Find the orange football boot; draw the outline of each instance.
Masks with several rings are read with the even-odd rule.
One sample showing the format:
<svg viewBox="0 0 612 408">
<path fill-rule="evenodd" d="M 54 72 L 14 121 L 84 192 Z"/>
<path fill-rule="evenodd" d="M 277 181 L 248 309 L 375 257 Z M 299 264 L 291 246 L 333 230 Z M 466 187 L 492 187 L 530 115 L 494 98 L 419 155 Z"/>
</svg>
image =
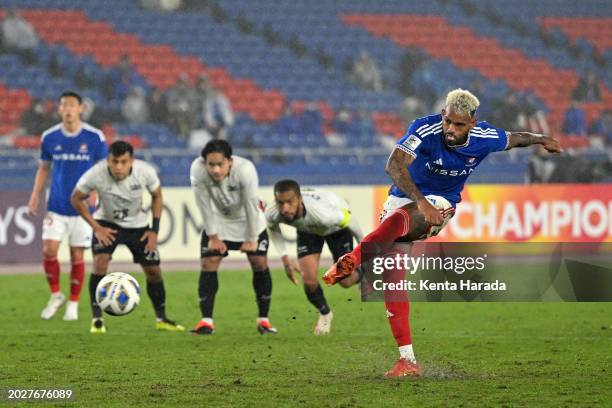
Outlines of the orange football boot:
<svg viewBox="0 0 612 408">
<path fill-rule="evenodd" d="M 421 376 L 421 368 L 415 363 L 413 363 L 401 357 L 395 364 L 392 369 L 386 372 L 384 376 L 388 378 L 397 378 L 410 377 L 417 378 Z"/>
<path fill-rule="evenodd" d="M 352 274 L 356 270 L 357 266 L 356 259 L 351 253 L 347 253 L 340 257 L 337 262 L 333 265 L 329 269 L 323 276 L 323 281 L 328 285 L 332 285 L 345 278 Z"/>
</svg>

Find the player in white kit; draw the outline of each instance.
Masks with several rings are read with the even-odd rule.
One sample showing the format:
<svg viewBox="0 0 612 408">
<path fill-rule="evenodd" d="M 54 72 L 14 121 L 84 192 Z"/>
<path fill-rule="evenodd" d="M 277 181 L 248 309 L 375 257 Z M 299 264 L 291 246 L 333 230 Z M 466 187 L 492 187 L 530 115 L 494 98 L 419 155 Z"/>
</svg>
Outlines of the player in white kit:
<svg viewBox="0 0 612 408">
<path fill-rule="evenodd" d="M 302 277 L 306 296 L 309 301 L 319 312 L 319 317 L 314 330 L 315 335 L 324 335 L 330 332 L 333 314 L 326 300 L 318 280 L 319 261 L 323 246 L 326 242 L 335 261 L 353 249 L 353 237 L 359 242 L 363 236 L 356 218 L 352 216 L 347 202 L 341 197 L 332 192 L 316 189 L 301 189 L 296 181 L 288 179 L 277 182 L 274 186 L 275 205 L 268 207 L 265 213 L 270 238 L 280 254 L 287 275 L 292 282 L 297 283 L 294 273 L 299 273 Z M 290 258 L 280 228 L 281 223 L 297 228 L 297 248 L 298 266 Z M 360 277 L 358 272 L 339 282 L 344 287 L 349 287 L 359 281 Z"/>
<path fill-rule="evenodd" d="M 86 172 L 79 180 L 71 198 L 72 205 L 93 229 L 94 236 L 92 247 L 94 258 L 94 270 L 90 277 L 89 286 L 93 316 L 90 333 L 105 333 L 106 329 L 102 317 L 102 312 L 95 299 L 95 293 L 98 284 L 106 274 L 113 252 L 119 244 L 125 244 L 132 254 L 134 263 L 140 264 L 146 276 L 146 286 L 156 314 L 156 329 L 164 331 L 184 331 L 184 327 L 166 318 L 165 305 L 166 294 L 160 267 L 160 259 L 157 247 L 157 237 L 162 209 L 162 195 L 160 181 L 153 167 L 141 160 L 135 160 L 133 156 L 133 148 L 128 142 L 116 141 L 110 147 L 107 161 L 99 163 Z M 99 194 L 100 206 L 92 217 L 83 201 L 93 190 Z M 151 207 L 153 214 L 153 221 L 150 228 L 144 211 L 142 197 L 146 190 L 152 197 Z"/>
<path fill-rule="evenodd" d="M 228 250 L 239 250 L 245 253 L 253 271 L 253 283 L 258 309 L 257 329 L 260 334 L 277 333 L 268 318 L 271 297 L 272 283 L 267 260 L 267 253 L 269 243 L 263 211 L 263 204 L 258 196 L 258 175 L 252 162 L 244 158 L 232 155 L 232 147 L 224 140 L 213 140 L 204 147 L 200 156 L 192 162 L 190 173 L 190 178 L 197 205 L 201 213 L 203 221 L 200 250 L 201 270 L 198 289 L 201 319 L 192 331 L 193 334 L 206 335 L 214 333 L 213 312 L 215 297 L 218 287 L 218 269 L 223 257 L 228 256 Z"/>
</svg>

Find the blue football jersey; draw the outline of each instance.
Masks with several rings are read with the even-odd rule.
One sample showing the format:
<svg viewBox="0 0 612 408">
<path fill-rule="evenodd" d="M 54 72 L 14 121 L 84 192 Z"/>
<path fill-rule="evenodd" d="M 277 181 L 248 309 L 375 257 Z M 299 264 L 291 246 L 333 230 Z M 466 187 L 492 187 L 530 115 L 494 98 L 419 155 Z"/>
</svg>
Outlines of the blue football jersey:
<svg viewBox="0 0 612 408">
<path fill-rule="evenodd" d="M 444 197 L 454 206 L 461 201 L 461 192 L 468 177 L 489 153 L 506 149 L 508 145 L 508 138 L 505 130 L 491 125 L 485 122 L 479 122 L 470 130 L 466 141 L 463 145 L 453 146 L 447 146 L 445 142 L 442 127 L 442 114 L 415 119 L 405 134 L 397 143 L 395 147 L 416 158 L 408 169 L 413 180 L 423 195 L 438 195 Z M 393 185 L 388 194 L 400 197 L 407 197 L 397 186 Z"/>
<path fill-rule="evenodd" d="M 77 182 L 82 175 L 97 162 L 106 158 L 108 153 L 104 135 L 102 131 L 83 122 L 81 129 L 75 134 L 66 134 L 61 123 L 43 132 L 42 136 L 40 160 L 51 162 L 51 176 L 50 189 L 47 210 L 58 214 L 70 216 L 78 215 L 70 203 L 70 197 Z"/>
</svg>

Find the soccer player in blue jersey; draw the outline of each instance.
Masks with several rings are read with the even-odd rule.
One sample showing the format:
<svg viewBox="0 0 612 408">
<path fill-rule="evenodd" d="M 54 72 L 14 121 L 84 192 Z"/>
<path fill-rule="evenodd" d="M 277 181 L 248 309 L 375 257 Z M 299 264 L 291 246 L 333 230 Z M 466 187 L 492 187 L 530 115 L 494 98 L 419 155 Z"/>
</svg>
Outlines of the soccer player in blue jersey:
<svg viewBox="0 0 612 408">
<path fill-rule="evenodd" d="M 50 300 L 41 313 L 41 319 L 51 319 L 66 300 L 59 286 L 60 265 L 57 258 L 61 241 L 67 235 L 70 248 L 71 269 L 70 278 L 70 296 L 63 319 L 69 321 L 78 319 L 78 303 L 83 282 L 85 269 L 83 256 L 85 249 L 91 247 L 92 235 L 91 227 L 76 213 L 70 202 L 72 192 L 81 175 L 99 161 L 106 158 L 108 151 L 103 132 L 81 121 L 80 116 L 84 108 L 80 94 L 71 91 L 62 93 L 59 99 L 59 113 L 62 119 L 61 123 L 46 130 L 42 135 L 40 162 L 28 205 L 30 214 L 35 216 L 39 207 L 41 194 L 50 176 L 51 180 L 46 213 L 43 224 L 43 266 L 51 292 Z"/>
<path fill-rule="evenodd" d="M 425 239 L 438 234 L 454 214 L 455 207 L 461 200 L 461 192 L 468 177 L 489 153 L 540 144 L 549 152 L 557 153 L 562 150 L 558 141 L 549 136 L 524 132 L 507 131 L 484 122 L 477 122 L 476 116 L 479 100 L 469 91 L 457 89 L 447 94 L 446 103 L 440 114 L 420 118 L 413 121 L 405 135 L 398 141 L 387 162 L 386 170 L 393 182 L 381 216 L 381 223 L 372 233 L 368 234 L 354 250 L 340 258 L 326 273 L 323 278 L 326 283 L 333 284 L 350 275 L 362 261 L 361 245 L 368 242 L 373 243 L 411 242 Z M 385 304 L 391 329 L 399 348 L 400 358 L 391 370 L 386 373 L 386 377 L 420 376 L 421 371 L 414 356 L 409 323 L 409 303 L 406 293 L 399 302 L 397 295 L 393 299 L 385 292 Z M 403 275 L 402 270 L 388 275 L 393 279 Z"/>
</svg>

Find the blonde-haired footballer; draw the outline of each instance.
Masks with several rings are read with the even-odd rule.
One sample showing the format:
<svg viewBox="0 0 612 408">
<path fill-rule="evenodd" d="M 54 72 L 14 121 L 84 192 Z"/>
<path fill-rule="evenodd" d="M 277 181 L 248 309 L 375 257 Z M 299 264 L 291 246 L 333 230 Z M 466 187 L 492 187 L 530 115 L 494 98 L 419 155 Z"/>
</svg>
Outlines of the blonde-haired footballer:
<svg viewBox="0 0 612 408">
<path fill-rule="evenodd" d="M 305 293 L 308 300 L 319 312 L 319 317 L 314 330 L 314 335 L 324 335 L 330 332 L 333 314 L 326 300 L 318 280 L 319 261 L 323 246 L 326 242 L 335 261 L 353 249 L 353 237 L 359 242 L 363 236 L 356 217 L 352 216 L 348 204 L 343 198 L 332 192 L 307 188 L 301 189 L 298 183 L 293 180 L 287 179 L 277 182 L 274 186 L 275 205 L 269 206 L 265 214 L 270 238 L 281 255 L 285 271 L 292 282 L 297 283 L 294 273 L 299 273 L 302 277 Z M 279 224 L 283 223 L 297 228 L 297 254 L 299 266 L 295 264 L 289 257 Z M 349 287 L 359 281 L 360 275 L 356 273 L 340 282 L 343 287 Z"/>
<path fill-rule="evenodd" d="M 492 126 L 486 122 L 478 122 L 476 113 L 480 103 L 477 97 L 467 90 L 456 89 L 448 93 L 445 105 L 440 114 L 419 118 L 413 121 L 405 134 L 396 144 L 387 162 L 386 169 L 394 183 L 390 190 L 381 215 L 381 224 L 363 239 L 362 243 L 376 243 L 411 242 L 437 235 L 453 216 L 456 205 L 461 201 L 461 192 L 467 179 L 487 155 L 493 152 L 539 144 L 550 153 L 557 153 L 562 150 L 558 141 L 549 136 L 524 132 L 513 132 Z M 385 291 L 385 302 L 389 324 L 400 351 L 400 358 L 391 370 L 386 373 L 386 377 L 420 376 L 421 371 L 414 356 L 409 323 L 409 303 L 406 292 L 394 297 L 393 302 L 389 293 Z M 352 252 L 345 255 L 325 273 L 323 280 L 330 285 L 350 275 L 363 262 L 360 243 Z M 389 280 L 403 279 L 404 271 L 398 270 L 387 275 Z"/>
</svg>

